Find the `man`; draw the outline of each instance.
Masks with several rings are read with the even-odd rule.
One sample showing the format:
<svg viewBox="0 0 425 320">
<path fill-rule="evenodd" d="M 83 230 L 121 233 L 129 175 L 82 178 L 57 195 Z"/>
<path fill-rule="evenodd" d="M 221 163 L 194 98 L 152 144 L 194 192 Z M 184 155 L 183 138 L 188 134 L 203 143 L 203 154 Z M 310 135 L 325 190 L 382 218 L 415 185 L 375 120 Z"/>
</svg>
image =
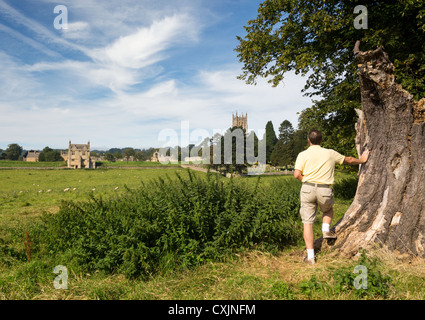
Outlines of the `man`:
<svg viewBox="0 0 425 320">
<path fill-rule="evenodd" d="M 319 206 L 323 214 L 322 230 L 324 239 L 329 239 L 336 238 L 335 232 L 330 230 L 330 226 L 333 218 L 333 207 L 334 203 L 332 186 L 334 182 L 334 178 L 335 164 L 343 164 L 358 165 L 367 162 L 369 155 L 369 151 L 365 151 L 359 159 L 350 157 L 346 157 L 331 149 L 321 148 L 322 136 L 321 131 L 313 130 L 308 135 L 309 148 L 298 155 L 295 165 L 294 177 L 303 182 L 300 194 L 301 207 L 300 212 L 303 224 L 303 234 L 306 245 L 307 252 L 307 256 L 303 261 L 309 264 L 315 264 L 313 224 L 316 220 L 317 206 Z"/>
</svg>

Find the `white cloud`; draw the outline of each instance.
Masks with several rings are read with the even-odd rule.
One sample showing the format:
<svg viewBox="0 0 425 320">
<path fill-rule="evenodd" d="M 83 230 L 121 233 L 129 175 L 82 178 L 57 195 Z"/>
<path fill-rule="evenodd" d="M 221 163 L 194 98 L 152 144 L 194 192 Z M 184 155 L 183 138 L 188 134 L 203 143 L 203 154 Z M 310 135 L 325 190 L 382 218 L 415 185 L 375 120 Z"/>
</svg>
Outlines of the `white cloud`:
<svg viewBox="0 0 425 320">
<path fill-rule="evenodd" d="M 0 0 L 0 14 L 6 17 L 10 20 L 12 20 L 15 24 L 23 26 L 36 34 L 38 39 L 44 42 L 52 45 L 52 44 L 69 49 L 84 52 L 84 48 L 74 43 L 68 41 L 56 35 L 53 31 L 53 23 L 52 26 L 52 30 L 45 27 L 36 21 L 27 17 L 14 8 L 9 5 L 2 0 Z M 53 7 L 52 10 L 53 13 Z"/>
<path fill-rule="evenodd" d="M 33 97 L 39 95 L 38 91 L 41 87 L 38 83 L 36 78 L 16 61 L 15 59 L 0 51 L 0 101 L 14 101 L 28 97 Z"/>
<path fill-rule="evenodd" d="M 141 83 L 146 75 L 151 76 L 157 74 L 155 64 L 167 58 L 166 51 L 178 44 L 196 41 L 199 29 L 195 25 L 193 19 L 185 15 L 175 15 L 153 22 L 151 26 L 140 28 L 133 33 L 116 39 L 110 44 L 104 47 L 84 50 L 91 61 L 65 60 L 61 62 L 40 62 L 28 67 L 27 70 L 34 72 L 56 71 L 63 76 L 65 72 L 70 80 L 74 85 L 78 85 L 80 79 L 83 78 L 85 84 L 94 87 L 108 88 L 114 92 L 121 92 L 129 89 L 134 85 Z M 84 23 L 75 29 L 75 34 L 87 27 Z M 73 24 L 69 29 L 72 34 Z"/>
<path fill-rule="evenodd" d="M 170 128 L 179 129 L 181 121 L 190 121 L 192 129 L 201 128 L 211 131 L 215 129 L 227 129 L 231 124 L 231 114 L 236 111 L 243 113 L 248 113 L 249 124 L 250 128 L 255 130 L 264 129 L 266 123 L 270 120 L 274 123 L 276 131 L 283 120 L 289 120 L 296 126 L 298 117 L 295 113 L 311 105 L 311 100 L 300 95 L 305 79 L 293 74 L 287 74 L 286 85 L 274 88 L 265 81 L 259 81 L 257 86 L 248 86 L 243 81 L 236 79 L 239 69 L 235 66 L 226 70 L 208 71 L 201 71 L 197 77 L 198 85 L 194 86 L 188 86 L 174 80 L 164 81 L 143 92 L 131 94 L 127 93 L 119 94 L 107 104 L 109 109 L 119 109 L 145 121 L 163 121 L 158 123 L 157 130 L 167 129 L 167 124 Z"/>
<path fill-rule="evenodd" d="M 198 28 L 194 24 L 192 19 L 185 15 L 175 15 L 170 17 L 166 17 L 160 20 L 153 22 L 151 26 L 138 29 L 136 32 L 118 39 L 111 44 L 104 48 L 91 50 L 88 54 L 95 61 L 105 64 L 111 64 L 126 68 L 136 69 L 140 69 L 164 59 L 164 51 L 173 45 L 187 41 L 192 41 L 196 40 L 197 32 Z"/>
<path fill-rule="evenodd" d="M 68 39 L 80 41 L 88 39 L 90 36 L 90 27 L 89 23 L 82 21 L 76 21 L 78 22 L 73 22 L 69 23 L 67 28 L 62 29 L 62 35 L 66 38 Z"/>
</svg>

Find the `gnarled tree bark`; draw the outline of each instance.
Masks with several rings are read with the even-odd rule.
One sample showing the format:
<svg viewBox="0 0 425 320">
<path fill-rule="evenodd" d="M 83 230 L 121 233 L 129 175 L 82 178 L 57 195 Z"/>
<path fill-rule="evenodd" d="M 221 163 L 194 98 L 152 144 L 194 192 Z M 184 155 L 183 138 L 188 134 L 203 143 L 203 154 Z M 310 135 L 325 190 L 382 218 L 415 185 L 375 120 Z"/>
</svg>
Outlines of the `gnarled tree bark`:
<svg viewBox="0 0 425 320">
<path fill-rule="evenodd" d="M 366 149 L 370 150 L 369 161 L 360 167 L 357 191 L 353 202 L 343 217 L 335 226 L 338 238 L 332 243 L 320 238 L 315 243 L 316 250 L 332 248 L 337 253 L 353 257 L 361 249 L 373 244 L 383 246 L 401 255 L 411 255 L 425 257 L 425 98 L 417 101 L 395 81 L 394 66 L 382 48 L 373 51 L 361 52 L 357 43 L 354 51 L 358 64 L 361 86 L 362 110 L 358 110 L 356 146 L 360 155 Z"/>
</svg>

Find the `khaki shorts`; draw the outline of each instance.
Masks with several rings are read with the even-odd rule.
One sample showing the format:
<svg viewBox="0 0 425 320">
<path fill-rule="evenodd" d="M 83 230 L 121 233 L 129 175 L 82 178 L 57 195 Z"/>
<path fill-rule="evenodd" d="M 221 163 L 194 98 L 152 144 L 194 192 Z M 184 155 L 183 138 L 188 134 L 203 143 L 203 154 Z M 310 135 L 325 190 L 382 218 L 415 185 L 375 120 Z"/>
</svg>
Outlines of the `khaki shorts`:
<svg viewBox="0 0 425 320">
<path fill-rule="evenodd" d="M 334 202 L 333 191 L 331 186 L 311 184 L 309 183 L 303 183 L 300 194 L 300 199 L 301 205 L 300 212 L 303 224 L 312 224 L 315 222 L 317 213 L 317 206 L 319 206 L 323 214 L 327 213 L 333 208 Z"/>
</svg>

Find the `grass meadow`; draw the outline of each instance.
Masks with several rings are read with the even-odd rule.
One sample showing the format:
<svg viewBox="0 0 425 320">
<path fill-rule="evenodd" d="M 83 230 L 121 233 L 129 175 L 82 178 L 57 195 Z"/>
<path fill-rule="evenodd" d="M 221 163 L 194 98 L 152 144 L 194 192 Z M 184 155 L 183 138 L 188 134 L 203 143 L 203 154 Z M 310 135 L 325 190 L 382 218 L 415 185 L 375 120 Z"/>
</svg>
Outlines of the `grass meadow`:
<svg viewBox="0 0 425 320">
<path fill-rule="evenodd" d="M 0 168 L 4 169 L 25 168 L 47 168 L 49 167 L 54 168 L 65 167 L 67 166 L 66 162 L 62 161 L 54 162 L 32 162 L 20 161 L 4 160 L 0 160 Z"/>
<path fill-rule="evenodd" d="M 303 250 L 301 223 L 294 223 L 290 235 L 298 235 L 291 243 L 275 250 L 250 244 L 256 236 L 266 238 L 268 232 L 272 235 L 280 230 L 273 227 L 278 223 L 272 221 L 266 229 L 249 230 L 240 236 L 240 242 L 235 242 L 239 234 L 232 220 L 240 217 L 222 216 L 216 223 L 229 232 L 236 232 L 230 237 L 218 242 L 216 230 L 209 229 L 208 220 L 202 220 L 202 214 L 211 208 L 213 213 L 215 202 L 223 201 L 222 209 L 232 214 L 244 214 L 240 221 L 255 224 L 258 219 L 268 219 L 255 213 L 261 212 L 266 215 L 270 206 L 270 215 L 275 215 L 286 202 L 280 202 L 276 186 L 286 181 L 298 187 L 291 176 L 246 177 L 233 180 L 234 187 L 228 187 L 230 179 L 213 175 L 212 182 L 204 183 L 208 176 L 202 172 L 189 172 L 176 166 L 171 168 L 148 168 L 138 169 L 100 168 L 95 170 L 29 169 L 0 169 L 0 300 L 52 300 L 63 299 L 86 300 L 176 300 L 207 299 L 244 300 L 269 299 L 273 300 L 348 299 L 424 299 L 425 272 L 423 260 L 400 261 L 392 254 L 381 248 L 364 253 L 362 262 L 369 270 L 369 289 L 361 291 L 352 288 L 354 266 L 359 262 L 320 253 L 315 267 L 302 264 Z M 210 245 L 204 248 L 201 242 L 186 241 L 185 235 L 195 231 L 184 229 L 180 220 L 181 229 L 167 231 L 174 240 L 155 238 L 156 243 L 177 249 L 176 254 L 168 252 L 165 258 L 154 254 L 155 243 L 146 251 L 136 244 L 131 257 L 127 260 L 109 256 L 103 259 L 115 259 L 127 267 L 121 269 L 105 268 L 88 259 L 84 266 L 76 262 L 80 258 L 87 258 L 96 248 L 95 238 L 110 237 L 116 248 L 103 249 L 115 254 L 126 237 L 126 233 L 113 235 L 117 229 L 108 229 L 108 224 L 131 223 L 113 215 L 115 210 L 125 213 L 126 207 L 136 213 L 139 203 L 148 209 L 159 205 L 153 200 L 146 202 L 136 193 L 143 189 L 146 194 L 158 196 L 160 201 L 182 201 L 177 207 L 182 211 L 183 216 L 171 208 L 155 217 L 154 223 L 161 224 L 161 219 L 184 219 L 185 204 L 173 190 L 186 188 L 191 191 L 181 196 L 195 205 L 200 215 L 186 223 L 194 224 L 199 239 L 206 239 Z M 338 172 L 335 188 L 336 201 L 334 222 L 340 219 L 351 203 L 353 192 L 353 176 Z M 79 247 L 67 247 L 67 222 L 76 230 L 83 227 L 71 216 L 82 207 L 87 215 L 87 223 L 93 223 L 93 230 L 87 229 L 80 232 Z M 58 290 L 53 285 L 56 275 L 53 270 L 57 264 L 68 266 L 68 290 Z M 143 277 L 133 268 L 146 265 L 140 262 L 145 251 L 158 261 Z M 56 241 L 63 244 L 63 252 L 56 251 L 40 242 L 45 237 L 54 245 Z M 237 191 L 242 194 L 246 188 L 254 191 L 246 194 L 254 198 L 242 208 L 243 197 L 231 193 Z M 210 258 L 228 244 L 238 248 L 216 259 Z M 137 237 L 137 226 L 128 225 L 128 229 L 136 242 L 144 240 Z M 159 264 L 168 259 L 176 265 L 181 267 L 163 268 Z M 214 200 L 220 194 L 207 188 L 222 188 L 227 197 Z M 321 223 L 319 218 L 313 228 L 317 237 L 321 235 Z M 178 256 L 179 252 L 191 261 L 185 268 Z M 50 228 L 42 229 L 44 216 L 50 216 Z M 109 221 L 95 222 L 100 210 Z M 199 199 L 198 192 L 207 192 L 211 199 Z M 62 202 L 78 204 L 76 211 Z M 127 276 L 127 270 L 133 270 L 132 276 Z M 133 194 L 128 190 L 139 190 Z M 136 220 L 143 224 L 147 220 Z M 127 199 L 124 205 L 120 199 Z"/>
</svg>

